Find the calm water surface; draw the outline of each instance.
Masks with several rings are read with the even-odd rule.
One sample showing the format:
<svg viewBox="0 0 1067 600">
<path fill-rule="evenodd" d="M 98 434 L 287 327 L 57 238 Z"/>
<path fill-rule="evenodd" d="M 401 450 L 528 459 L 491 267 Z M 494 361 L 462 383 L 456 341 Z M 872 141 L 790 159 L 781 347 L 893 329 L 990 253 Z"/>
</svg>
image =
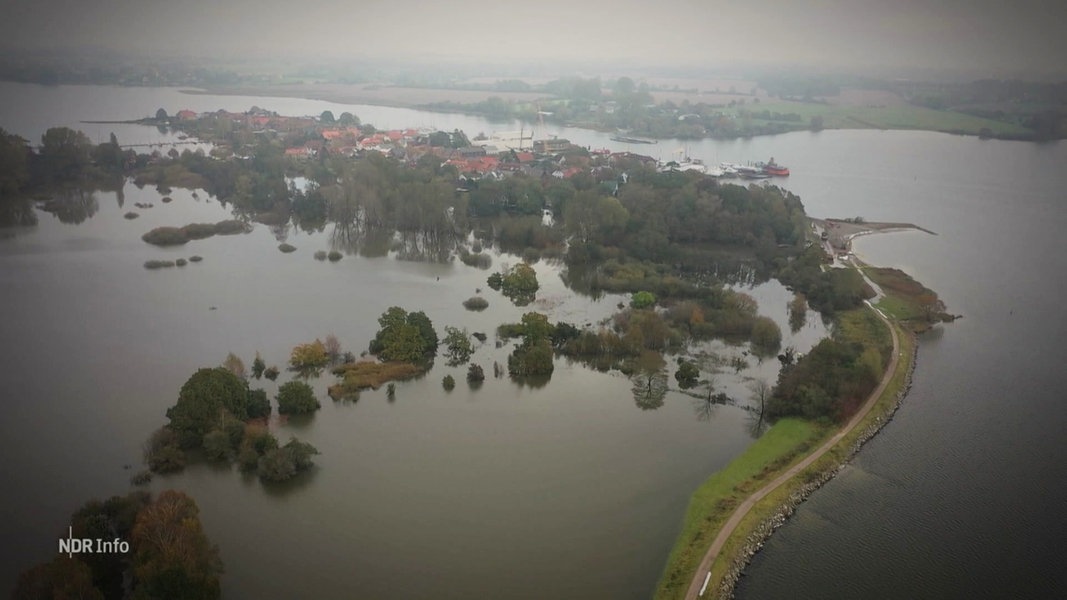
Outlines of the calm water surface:
<svg viewBox="0 0 1067 600">
<path fill-rule="evenodd" d="M 1058 342 L 1066 332 L 1057 305 L 1062 297 L 1065 147 L 975 140 L 921 132 L 831 131 L 732 141 L 688 143 L 689 154 L 709 162 L 775 159 L 793 168 L 785 187 L 801 195 L 810 215 L 914 221 L 940 234 L 906 233 L 863 239 L 857 250 L 874 263 L 901 266 L 941 293 L 951 310 L 967 316 L 924 340 L 913 393 L 895 419 L 844 474 L 813 497 L 755 561 L 740 592 L 745 597 L 948 597 L 1019 588 L 1039 597 L 1063 582 L 1056 551 L 1067 493 L 1062 478 L 1048 477 L 1064 460 L 1064 378 Z M 208 535 L 219 544 L 227 570 L 222 586 L 229 597 L 473 597 L 644 598 L 653 590 L 691 490 L 751 443 L 746 411 L 725 405 L 698 421 L 692 399 L 672 392 L 658 411 L 637 409 L 627 379 L 560 362 L 548 386 L 536 389 L 492 377 L 476 392 L 441 364 L 422 379 L 397 385 L 395 401 L 369 391 L 355 404 L 326 403 L 311 419 L 272 424 L 280 439 L 295 434 L 320 448 L 316 469 L 297 485 L 271 490 L 237 473 L 201 465 L 153 482 L 152 489 L 181 488 L 197 498 Z M 154 191 L 126 185 L 123 208 L 114 194 L 98 193 L 94 217 L 75 227 L 41 212 L 39 226 L 0 238 L 0 361 L 9 417 L 0 425 L 11 493 L 3 498 L 2 583 L 9 587 L 19 569 L 52 556 L 69 513 L 87 498 L 123 493 L 147 432 L 160 425 L 182 382 L 199 366 L 217 364 L 231 351 L 282 366 L 292 345 L 332 333 L 357 353 L 374 334 L 377 315 L 392 304 L 425 311 L 435 323 L 491 333 L 500 322 L 517 320 L 523 311 L 487 289 L 490 310 L 469 314 L 458 305 L 484 284 L 486 273 L 457 263 L 431 264 L 349 256 L 337 264 L 315 262 L 310 254 L 330 247 L 330 233 L 272 232 L 261 225 L 246 236 L 217 237 L 166 250 L 145 245 L 138 237 L 152 227 L 227 218 L 219 203 L 178 189 L 164 206 Z M 114 130 L 124 144 L 174 141 L 150 127 L 81 125 L 79 121 L 149 116 L 157 109 L 246 110 L 254 104 L 287 115 L 349 110 L 379 127 L 430 126 L 476 132 L 518 128 L 472 117 L 291 99 L 184 95 L 175 90 L 101 87 L 44 88 L 3 83 L 0 126 L 35 141 L 49 125 L 74 125 L 101 142 Z M 591 300 L 566 291 L 553 265 L 539 264 L 539 306 L 554 319 L 594 323 L 613 312 L 618 296 Z M 669 157 L 680 142 L 628 148 L 601 133 L 549 128 L 578 143 Z M 787 291 L 772 283 L 749 291 L 787 333 Z M 744 400 L 745 377 L 774 378 L 774 363 L 753 364 L 746 373 L 717 375 L 722 390 Z M 204 263 L 151 273 L 140 266 L 146 259 L 204 255 Z M 807 326 L 786 341 L 804 351 L 826 332 L 813 314 Z M 507 357 L 490 339 L 473 357 L 485 367 Z M 120 216 L 137 201 L 156 203 L 133 222 Z M 448 395 L 439 379 L 450 372 L 462 383 Z M 289 256 L 275 250 L 281 237 L 299 248 Z M 323 400 L 329 377 L 313 382 Z"/>
<path fill-rule="evenodd" d="M 465 370 L 440 364 L 422 379 L 398 384 L 392 402 L 383 391 L 364 393 L 357 403 L 330 403 L 325 393 L 332 376 L 311 381 L 325 405 L 314 417 L 271 423 L 279 439 L 296 435 L 320 448 L 316 469 L 293 485 L 271 489 L 230 469 L 197 464 L 179 475 L 155 478 L 150 489 L 182 488 L 199 502 L 206 532 L 220 547 L 226 568 L 222 586 L 229 597 L 507 597 L 642 598 L 653 590 L 692 489 L 752 443 L 750 413 L 729 405 L 702 412 L 693 397 L 671 392 L 657 411 L 635 406 L 629 379 L 561 361 L 547 386 L 539 388 L 491 378 L 477 391 L 465 385 Z M 472 358 L 491 373 L 494 360 L 504 365 L 510 347 L 495 348 L 492 331 L 532 308 L 577 324 L 596 323 L 613 313 L 622 296 L 584 297 L 565 289 L 557 264 L 536 264 L 542 288 L 533 306 L 520 309 L 486 288 L 490 309 L 480 313 L 465 312 L 460 303 L 485 285 L 486 272 L 457 263 L 437 264 L 350 255 L 338 263 L 315 262 L 313 251 L 331 248 L 332 228 L 314 234 L 258 226 L 248 235 L 215 237 L 164 250 L 145 244 L 139 236 L 155 226 L 222 220 L 230 213 L 206 194 L 176 189 L 167 205 L 153 189 L 127 185 L 121 194 L 98 192 L 87 205 L 90 216 L 79 225 L 65 224 L 43 211 L 35 228 L 5 231 L 0 243 L 0 287 L 5 318 L 0 324 L 0 361 L 10 417 L 0 426 L 3 451 L 21 458 L 7 470 L 7 483 L 17 492 L 3 498 L 3 584 L 9 588 L 19 570 L 53 556 L 70 512 L 89 498 L 124 493 L 140 462 L 140 443 L 159 425 L 185 379 L 198 367 L 218 364 L 231 350 L 249 362 L 258 350 L 269 364 L 283 365 L 292 346 L 332 333 L 357 354 L 375 334 L 377 316 L 392 304 L 426 312 L 440 330 L 447 324 L 490 334 Z M 158 106 L 242 110 L 254 104 L 284 113 L 317 114 L 323 103 L 178 95 L 174 90 L 4 86 L 0 125 L 33 140 L 54 123 L 79 127 L 82 119 L 122 119 L 153 113 Z M 804 352 L 827 332 L 816 317 L 794 335 L 787 334 L 788 291 L 773 283 L 746 290 L 787 333 L 786 341 Z M 751 361 L 749 370 L 717 374 L 718 388 L 747 403 L 749 378 L 775 378 L 777 361 Z M 433 114 L 376 109 L 375 122 L 394 127 L 425 123 Z M 163 142 L 154 128 L 130 126 L 117 134 L 124 143 Z M 196 255 L 205 262 L 148 272 L 143 261 Z M 451 373 L 461 382 L 451 394 L 441 390 L 441 377 Z M 710 347 L 728 358 L 746 350 L 717 343 Z M 276 250 L 282 239 L 299 248 L 291 255 Z M 107 140 L 111 125 L 92 131 L 94 140 Z M 494 268 L 517 258 L 494 255 Z M 121 216 L 130 209 L 142 215 L 131 222 Z"/>
</svg>

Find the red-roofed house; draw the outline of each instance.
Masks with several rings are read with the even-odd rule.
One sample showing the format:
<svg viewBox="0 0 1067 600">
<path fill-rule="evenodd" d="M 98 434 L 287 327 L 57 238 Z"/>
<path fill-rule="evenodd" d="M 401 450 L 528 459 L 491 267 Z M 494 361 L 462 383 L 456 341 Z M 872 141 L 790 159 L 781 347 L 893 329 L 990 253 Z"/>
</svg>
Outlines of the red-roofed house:
<svg viewBox="0 0 1067 600">
<path fill-rule="evenodd" d="M 176 113 L 176 117 L 183 121 L 188 120 L 195 120 L 198 114 L 193 111 L 187 109 L 183 109 Z"/>
</svg>

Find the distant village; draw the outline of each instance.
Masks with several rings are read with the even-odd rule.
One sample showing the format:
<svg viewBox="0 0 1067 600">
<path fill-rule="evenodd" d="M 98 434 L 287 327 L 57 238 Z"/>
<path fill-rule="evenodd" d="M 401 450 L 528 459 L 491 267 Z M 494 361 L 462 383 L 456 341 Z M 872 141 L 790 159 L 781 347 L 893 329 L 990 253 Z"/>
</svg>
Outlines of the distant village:
<svg viewBox="0 0 1067 600">
<path fill-rule="evenodd" d="M 244 114 L 222 110 L 204 113 L 182 109 L 166 120 L 168 125 L 213 145 L 212 155 L 217 158 L 250 158 L 258 142 L 264 140 L 281 143 L 285 157 L 298 161 L 310 161 L 333 157 L 359 158 L 370 153 L 379 153 L 413 165 L 429 155 L 437 157 L 440 165 L 454 168 L 461 180 L 500 179 L 520 172 L 530 176 L 569 179 L 600 164 L 622 158 L 655 167 L 658 163 L 656 158 L 632 153 L 579 147 L 562 138 L 534 139 L 532 131 L 498 132 L 469 139 L 464 132 L 458 130 L 450 132 L 421 128 L 382 130 L 361 123 L 347 112 L 336 118 L 328 111 L 319 117 L 284 116 L 254 107 Z"/>
<path fill-rule="evenodd" d="M 598 175 L 621 160 L 630 165 L 639 164 L 662 171 L 693 171 L 715 177 L 737 177 L 752 179 L 787 176 L 789 169 L 774 162 L 743 165 L 732 163 L 709 166 L 700 161 L 677 153 L 667 163 L 642 154 L 581 147 L 561 138 L 534 139 L 533 130 L 481 133 L 471 139 L 461 130 L 449 132 L 423 128 L 379 130 L 347 112 L 336 117 L 328 110 L 317 116 L 284 116 L 255 107 L 244 113 L 224 111 L 201 113 L 182 109 L 165 123 L 190 136 L 213 144 L 212 157 L 250 159 L 265 140 L 272 152 L 281 149 L 284 156 L 295 161 L 312 161 L 335 157 L 358 158 L 375 152 L 415 166 L 431 155 L 437 158 L 437 167 L 453 167 L 460 181 L 500 180 L 519 172 L 532 177 L 570 179 L 583 172 L 590 172 L 596 182 L 617 186 L 621 181 L 605 172 L 603 182 Z M 653 141 L 624 138 L 648 144 Z"/>
</svg>

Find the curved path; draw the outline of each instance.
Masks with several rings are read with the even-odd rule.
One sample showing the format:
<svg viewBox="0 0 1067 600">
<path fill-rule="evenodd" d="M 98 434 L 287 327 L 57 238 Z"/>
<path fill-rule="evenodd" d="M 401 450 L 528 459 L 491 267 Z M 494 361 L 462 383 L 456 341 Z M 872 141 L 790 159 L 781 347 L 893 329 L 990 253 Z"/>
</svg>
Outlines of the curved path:
<svg viewBox="0 0 1067 600">
<path fill-rule="evenodd" d="M 686 594 L 686 600 L 696 600 L 702 596 L 701 592 L 713 563 L 727 540 L 755 504 L 816 461 L 851 431 L 868 414 L 893 378 L 899 363 L 899 340 L 896 330 L 882 312 L 868 302 L 866 303 L 884 321 L 891 331 L 893 349 L 890 362 L 880 383 L 860 409 L 847 424 L 814 452 L 744 500 L 723 526 L 702 560 L 696 571 Z"/>
</svg>

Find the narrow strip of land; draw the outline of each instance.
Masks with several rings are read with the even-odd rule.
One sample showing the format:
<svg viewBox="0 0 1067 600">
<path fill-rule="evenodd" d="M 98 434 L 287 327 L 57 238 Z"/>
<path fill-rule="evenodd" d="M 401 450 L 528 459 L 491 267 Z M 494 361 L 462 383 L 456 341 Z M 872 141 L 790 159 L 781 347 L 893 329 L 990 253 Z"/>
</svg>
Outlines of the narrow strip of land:
<svg viewBox="0 0 1067 600">
<path fill-rule="evenodd" d="M 891 358 L 881 382 L 849 422 L 814 452 L 744 500 L 722 527 L 697 568 L 686 594 L 686 600 L 695 600 L 700 597 L 706 575 L 728 539 L 751 509 L 762 499 L 805 469 L 821 457 L 858 425 L 874 406 L 892 379 L 898 367 L 900 347 L 896 329 L 882 313 L 868 302 L 868 306 L 875 311 L 890 330 L 892 338 L 892 351 Z"/>
</svg>

